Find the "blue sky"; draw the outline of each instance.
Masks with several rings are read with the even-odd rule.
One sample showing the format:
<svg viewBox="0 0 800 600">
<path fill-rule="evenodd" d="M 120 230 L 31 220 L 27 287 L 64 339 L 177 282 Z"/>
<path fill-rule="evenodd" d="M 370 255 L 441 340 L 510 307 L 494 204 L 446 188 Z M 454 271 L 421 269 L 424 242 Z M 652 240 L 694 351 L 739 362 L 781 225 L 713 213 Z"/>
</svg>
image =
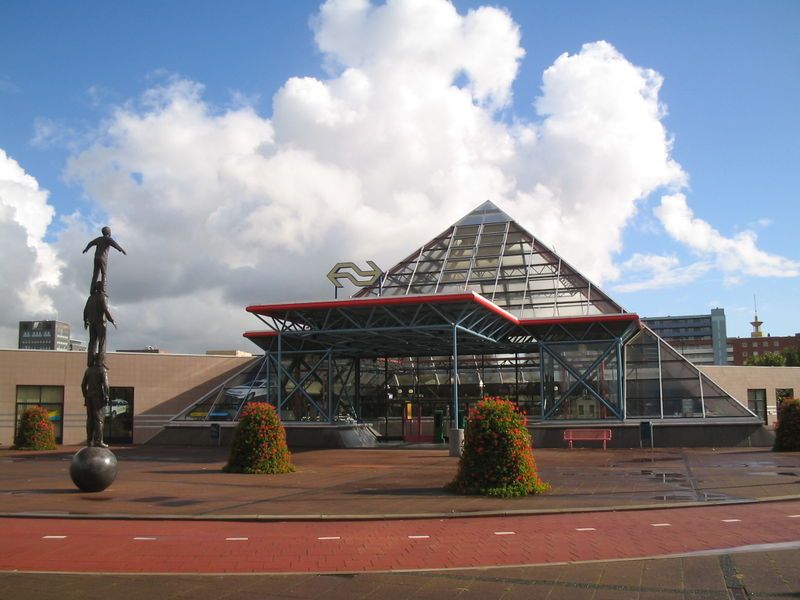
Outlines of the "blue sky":
<svg viewBox="0 0 800 600">
<path fill-rule="evenodd" d="M 677 192 L 674 183 L 652 187 L 614 243 L 600 249 L 620 271 L 614 277 L 607 266 L 587 267 L 617 301 L 641 315 L 702 313 L 717 305 L 726 308 L 729 335 L 748 335 L 754 294 L 758 295 L 759 315 L 771 335 L 790 335 L 800 330 L 795 310 L 799 277 L 757 277 L 734 261 L 724 269 L 726 242 L 718 241 L 713 252 L 669 234 L 654 213 L 665 194 L 682 193 L 691 212 L 729 241 L 746 230 L 757 234 L 757 250 L 783 260 L 771 264 L 785 275 L 797 267 L 800 254 L 795 240 L 799 213 L 794 176 L 798 159 L 800 76 L 800 5 L 796 2 L 573 2 L 498 1 L 518 27 L 524 53 L 511 86 L 513 101 L 491 111 L 493 120 L 512 129 L 517 122 L 541 123 L 533 103 L 542 93 L 542 74 L 561 54 L 579 55 L 583 45 L 605 39 L 630 64 L 655 71 L 664 78 L 657 99 L 669 111 L 659 119 L 672 143 L 670 155 L 689 179 Z M 145 120 L 149 109 L 141 98 L 148 91 L 178 80 L 203 85 L 200 97 L 210 116 L 219 116 L 246 104 L 264 121 L 273 119 L 273 96 L 293 77 L 308 77 L 327 82 L 341 74 L 342 65 L 330 67 L 331 51 L 321 49 L 309 22 L 318 9 L 317 2 L 53 2 L 12 0 L 0 4 L 0 148 L 44 189 L 56 214 L 43 239 L 65 262 L 57 287 L 78 289 L 76 272 L 90 269 L 65 251 L 103 219 L 124 224 L 123 198 L 105 201 L 110 192 L 93 175 L 98 163 L 88 169 L 90 147 L 122 146 L 114 131 L 121 111 Z M 263 272 L 245 258 L 233 257 L 226 263 L 233 279 L 251 280 L 218 292 L 220 307 L 260 299 L 254 275 Z M 652 274 L 636 270 L 636 263 L 652 266 L 653 260 L 630 261 L 636 255 L 667 257 L 669 271 L 695 266 L 700 275 L 680 277 L 674 285 L 629 291 L 631 282 L 646 280 Z M 157 326 L 141 342 L 190 349 L 207 341 L 193 339 L 188 321 L 170 334 L 175 341 L 155 340 Z M 137 320 L 151 314 L 143 298 L 122 288 L 116 299 L 122 312 Z M 327 263 L 312 274 L 323 281 L 282 292 L 287 300 L 311 295 L 324 288 Z M 406 242 L 384 249 L 384 265 L 400 258 L 427 238 L 410 236 Z M 49 308 L 69 315 L 79 301 L 52 291 Z M 278 280 L 267 279 L 263 299 L 279 298 Z M 336 260 L 369 258 L 363 243 Z M 459 1 L 454 4 L 460 16 L 486 3 Z M 176 300 L 176 311 L 188 301 L 178 291 L 154 295 Z M 453 220 L 446 209 L 432 231 L 442 230 Z M 582 235 L 599 241 L 607 235 L 603 226 Z M 536 234 L 538 223 L 526 213 L 522 222 Z M 298 148 L 303 126 L 291 121 L 299 132 L 289 146 Z M 176 288 L 191 275 L 179 273 L 171 282 Z M 278 137 L 291 138 L 288 125 L 277 127 Z M 164 187 L 151 193 L 163 202 Z M 77 156 L 82 167 L 68 169 Z M 124 159 L 117 153 L 107 164 Z"/>
</svg>

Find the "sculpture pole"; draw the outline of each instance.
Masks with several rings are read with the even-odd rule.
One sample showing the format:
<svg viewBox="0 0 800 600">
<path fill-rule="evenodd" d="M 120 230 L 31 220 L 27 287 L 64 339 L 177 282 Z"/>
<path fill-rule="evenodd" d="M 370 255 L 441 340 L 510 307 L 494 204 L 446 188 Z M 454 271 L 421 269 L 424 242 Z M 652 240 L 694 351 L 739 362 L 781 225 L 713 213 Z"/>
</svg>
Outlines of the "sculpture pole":
<svg viewBox="0 0 800 600">
<path fill-rule="evenodd" d="M 111 236 L 111 228 L 106 226 L 101 231 L 103 235 L 89 242 L 83 251 L 84 254 L 94 245 L 95 251 L 93 270 L 89 296 L 84 307 L 84 325 L 89 331 L 89 341 L 87 349 L 87 365 L 81 385 L 87 416 L 87 445 L 73 456 L 70 471 L 71 478 L 77 487 L 86 492 L 96 492 L 104 490 L 114 481 L 117 471 L 117 459 L 103 440 L 103 430 L 106 407 L 109 401 L 108 369 L 106 363 L 106 322 L 116 325 L 108 307 L 107 284 L 108 250 L 113 247 L 126 256 L 126 253 Z"/>
</svg>

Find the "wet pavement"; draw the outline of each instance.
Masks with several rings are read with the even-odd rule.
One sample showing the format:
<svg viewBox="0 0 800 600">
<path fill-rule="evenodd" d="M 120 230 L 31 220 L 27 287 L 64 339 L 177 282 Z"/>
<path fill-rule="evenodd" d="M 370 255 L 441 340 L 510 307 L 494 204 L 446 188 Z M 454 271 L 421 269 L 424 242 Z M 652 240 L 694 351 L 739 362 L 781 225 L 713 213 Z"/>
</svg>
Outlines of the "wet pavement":
<svg viewBox="0 0 800 600">
<path fill-rule="evenodd" d="M 576 449 L 538 449 L 534 453 L 542 478 L 553 486 L 550 493 L 516 500 L 453 495 L 442 488 L 455 476 L 457 461 L 444 449 L 427 446 L 378 449 L 298 451 L 292 455 L 297 472 L 278 476 L 227 474 L 221 471 L 227 457 L 226 449 L 138 446 L 114 448 L 119 460 L 119 474 L 114 484 L 105 492 L 90 494 L 77 491 L 69 477 L 69 461 L 76 448 L 40 453 L 0 451 L 0 515 L 38 514 L 199 518 L 384 518 L 408 516 L 583 511 L 748 501 L 800 496 L 800 454 L 776 453 L 764 448 L 622 450 Z"/>
<path fill-rule="evenodd" d="M 40 453 L 0 452 L 0 597 L 48 599 L 229 598 L 441 598 L 698 599 L 800 598 L 800 453 L 775 453 L 763 448 L 625 450 L 543 449 L 534 451 L 541 475 L 554 488 L 547 494 L 519 500 L 456 496 L 442 490 L 455 474 L 457 461 L 441 448 L 426 446 L 354 450 L 322 450 L 294 452 L 295 473 L 277 476 L 232 475 L 221 472 L 227 453 L 222 448 L 139 447 L 114 448 L 121 464 L 118 478 L 106 492 L 86 494 L 73 487 L 67 470 L 75 447 Z"/>
</svg>

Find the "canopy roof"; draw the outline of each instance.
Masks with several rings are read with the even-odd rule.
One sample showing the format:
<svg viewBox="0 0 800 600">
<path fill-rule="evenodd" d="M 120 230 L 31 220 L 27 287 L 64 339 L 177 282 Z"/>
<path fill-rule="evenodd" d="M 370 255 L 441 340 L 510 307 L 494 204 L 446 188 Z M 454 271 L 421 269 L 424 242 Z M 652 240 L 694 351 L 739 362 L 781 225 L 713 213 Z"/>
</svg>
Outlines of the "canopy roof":
<svg viewBox="0 0 800 600">
<path fill-rule="evenodd" d="M 619 336 L 638 320 L 638 316 L 630 313 L 538 319 L 520 319 L 476 292 L 448 294 L 390 296 L 357 298 L 320 302 L 304 302 L 249 306 L 247 310 L 260 318 L 268 326 L 269 330 L 245 332 L 245 336 L 266 351 L 277 352 L 279 332 L 281 350 L 310 352 L 334 349 L 341 356 L 432 356 L 453 354 L 453 330 L 458 332 L 458 354 L 490 354 L 535 351 L 539 340 L 546 339 L 553 341 L 565 340 L 608 339 Z"/>
</svg>

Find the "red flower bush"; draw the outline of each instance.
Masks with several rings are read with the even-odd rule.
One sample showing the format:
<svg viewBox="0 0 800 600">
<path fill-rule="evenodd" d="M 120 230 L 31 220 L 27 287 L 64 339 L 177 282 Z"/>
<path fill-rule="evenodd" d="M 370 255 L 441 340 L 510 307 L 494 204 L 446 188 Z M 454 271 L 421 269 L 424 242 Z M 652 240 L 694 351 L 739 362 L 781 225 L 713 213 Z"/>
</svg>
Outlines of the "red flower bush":
<svg viewBox="0 0 800 600">
<path fill-rule="evenodd" d="M 800 399 L 785 399 L 782 403 L 779 413 L 779 418 L 776 429 L 776 438 L 773 450 L 778 451 L 800 451 Z"/>
<path fill-rule="evenodd" d="M 249 403 L 244 408 L 234 434 L 228 463 L 224 468 L 225 472 L 259 474 L 272 474 L 285 473 L 294 471 L 286 440 L 285 430 L 274 407 L 266 403 Z"/>
<path fill-rule="evenodd" d="M 525 426 L 526 420 L 513 403 L 499 398 L 485 397 L 469 414 L 466 426 L 464 445 L 456 479 L 447 486 L 453 491 L 464 494 L 480 494 L 503 497 L 515 497 L 547 491 L 551 487 L 539 478 L 534 460 L 530 435 Z"/>
<path fill-rule="evenodd" d="M 31 406 L 24 411 L 22 415 L 15 442 L 15 448 L 23 450 L 51 450 L 56 448 L 54 428 L 49 418 L 47 409 L 41 406 Z"/>
</svg>

